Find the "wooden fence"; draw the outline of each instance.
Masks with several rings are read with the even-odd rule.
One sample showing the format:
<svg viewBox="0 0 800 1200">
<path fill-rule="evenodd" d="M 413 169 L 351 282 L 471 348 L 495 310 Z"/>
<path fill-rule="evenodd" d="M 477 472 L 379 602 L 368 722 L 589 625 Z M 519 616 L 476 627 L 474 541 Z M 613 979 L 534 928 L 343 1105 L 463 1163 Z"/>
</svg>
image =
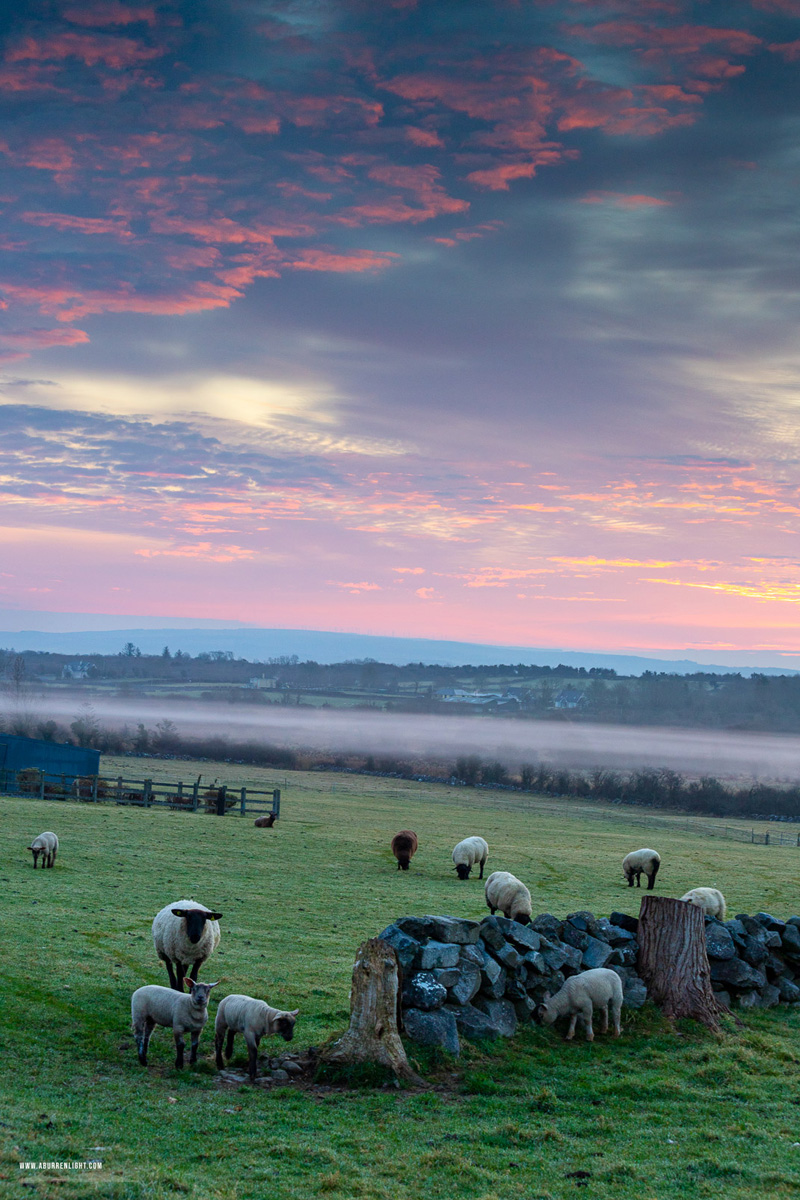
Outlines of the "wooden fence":
<svg viewBox="0 0 800 1200">
<path fill-rule="evenodd" d="M 49 800 L 112 804 L 149 808 L 163 808 L 192 812 L 204 811 L 222 815 L 229 813 L 244 816 L 251 814 L 280 816 L 280 789 L 266 789 L 251 785 L 237 786 L 222 784 L 202 785 L 199 780 L 190 783 L 119 777 L 54 775 L 32 768 L 16 772 L 0 770 L 0 794 L 36 797 Z"/>
</svg>

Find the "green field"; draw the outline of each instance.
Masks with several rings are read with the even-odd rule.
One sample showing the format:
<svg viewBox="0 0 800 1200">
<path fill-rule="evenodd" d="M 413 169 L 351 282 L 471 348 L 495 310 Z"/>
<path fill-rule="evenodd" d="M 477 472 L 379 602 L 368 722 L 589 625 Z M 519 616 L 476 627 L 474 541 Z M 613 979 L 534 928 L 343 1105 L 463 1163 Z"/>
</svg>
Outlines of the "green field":
<svg viewBox="0 0 800 1200">
<path fill-rule="evenodd" d="M 623 886 L 619 862 L 628 850 L 653 843 L 663 856 L 658 891 L 674 896 L 703 883 L 721 888 L 732 913 L 765 909 L 783 917 L 800 911 L 800 849 L 748 845 L 681 832 L 679 821 L 655 834 L 599 809 L 568 818 L 521 797 L 360 777 L 279 774 L 217 764 L 125 760 L 103 761 L 104 774 L 162 778 L 260 779 L 283 788 L 282 818 L 274 830 L 254 830 L 249 819 L 2 798 L 3 967 L 0 1195 L 271 1200 L 312 1197 L 414 1200 L 562 1200 L 579 1194 L 604 1200 L 670 1200 L 697 1197 L 797 1196 L 800 1188 L 800 1009 L 749 1013 L 717 1038 L 686 1022 L 676 1037 L 652 1007 L 623 1015 L 623 1038 L 564 1044 L 555 1030 L 525 1029 L 508 1043 L 468 1047 L 458 1062 L 410 1052 L 432 1083 L 427 1090 L 221 1087 L 213 1063 L 213 1035 L 205 1030 L 197 1067 L 175 1072 L 171 1035 L 155 1031 L 148 1070 L 138 1065 L 129 1026 L 129 994 L 144 982 L 168 982 L 149 935 L 152 917 L 165 903 L 189 896 L 222 911 L 222 944 L 200 977 L 221 980 L 219 995 L 241 990 L 300 1011 L 294 1049 L 318 1044 L 347 1025 L 350 974 L 357 945 L 401 914 L 444 913 L 479 918 L 486 912 L 479 881 L 458 882 L 448 856 L 457 839 L 478 832 L 490 842 L 490 869 L 507 868 L 528 882 L 536 911 L 638 911 L 639 893 Z M 44 828 L 57 831 L 62 848 L 54 870 L 34 873 L 26 843 Z M 387 844 L 403 826 L 417 830 L 421 846 L 409 873 L 396 872 Z M 98 1173 L 19 1171 L 19 1161 L 102 1159 Z"/>
</svg>

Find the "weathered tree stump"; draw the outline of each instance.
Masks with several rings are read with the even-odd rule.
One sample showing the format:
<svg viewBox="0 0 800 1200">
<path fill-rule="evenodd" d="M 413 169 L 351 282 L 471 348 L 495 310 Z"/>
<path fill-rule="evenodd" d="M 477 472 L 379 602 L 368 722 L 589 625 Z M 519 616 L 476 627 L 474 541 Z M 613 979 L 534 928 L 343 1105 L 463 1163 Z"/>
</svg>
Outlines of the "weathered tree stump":
<svg viewBox="0 0 800 1200">
<path fill-rule="evenodd" d="M 689 903 L 665 897 L 647 895 L 642 899 L 638 932 L 639 947 L 638 970 L 648 989 L 648 997 L 658 1005 L 670 1021 L 685 1017 L 696 1019 L 713 1031 L 719 1031 L 718 1015 L 722 1010 L 712 991 L 709 962 L 706 950 L 704 916 L 701 909 Z"/>
<path fill-rule="evenodd" d="M 324 1065 L 348 1066 L 374 1064 L 390 1069 L 400 1079 L 418 1084 L 424 1082 L 410 1067 L 398 1030 L 398 1018 L 400 978 L 397 957 L 393 948 L 379 938 L 372 938 L 362 944 L 357 954 L 352 975 L 350 1027 L 344 1035 L 321 1055 Z"/>
</svg>

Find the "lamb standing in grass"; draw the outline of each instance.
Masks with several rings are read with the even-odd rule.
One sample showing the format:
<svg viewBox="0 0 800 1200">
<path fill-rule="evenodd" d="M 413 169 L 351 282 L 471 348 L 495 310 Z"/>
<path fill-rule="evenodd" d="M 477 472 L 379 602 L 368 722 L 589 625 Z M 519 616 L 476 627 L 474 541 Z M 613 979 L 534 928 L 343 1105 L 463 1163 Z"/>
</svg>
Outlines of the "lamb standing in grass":
<svg viewBox="0 0 800 1200">
<path fill-rule="evenodd" d="M 219 1070 L 225 1068 L 222 1054 L 226 1031 L 227 1035 L 226 1057 L 231 1058 L 235 1033 L 243 1033 L 248 1049 L 248 1067 L 250 1080 L 254 1082 L 256 1075 L 258 1046 L 262 1037 L 279 1034 L 287 1041 L 292 1040 L 295 1025 L 299 1010 L 286 1011 L 274 1009 L 264 1001 L 242 994 L 233 994 L 224 998 L 219 1004 L 215 1021 L 215 1041 L 216 1063 Z"/>
<path fill-rule="evenodd" d="M 648 890 L 652 890 L 654 886 L 656 877 L 660 866 L 660 855 L 654 850 L 646 848 L 625 855 L 622 866 L 624 876 L 629 886 L 633 887 L 635 878 L 637 887 L 641 887 L 640 880 L 643 873 L 648 880 Z"/>
<path fill-rule="evenodd" d="M 33 852 L 33 865 L 36 870 L 39 855 L 42 854 L 42 869 L 53 867 L 59 846 L 58 838 L 55 833 L 47 831 L 40 834 L 28 847 Z"/>
<path fill-rule="evenodd" d="M 394 835 L 391 842 L 391 850 L 397 861 L 399 870 L 409 870 L 410 861 L 418 848 L 418 839 L 416 833 L 410 830 L 403 830 Z"/>
<path fill-rule="evenodd" d="M 485 884 L 486 903 L 493 915 L 498 908 L 502 911 L 505 917 L 526 925 L 531 921 L 532 904 L 530 892 L 524 884 L 509 872 L 497 871 L 490 875 Z"/>
<path fill-rule="evenodd" d="M 577 1021 L 580 1016 L 584 1024 L 587 1040 L 591 1042 L 594 1038 L 592 1020 L 594 1008 L 600 1010 L 602 1017 L 601 1033 L 607 1033 L 609 1024 L 609 1009 L 613 1023 L 613 1033 L 615 1037 L 620 1036 L 620 1012 L 623 1001 L 622 983 L 615 971 L 605 968 L 595 968 L 568 978 L 560 990 L 552 997 L 546 992 L 542 1003 L 534 1010 L 533 1017 L 537 1024 L 551 1025 L 558 1017 L 569 1016 L 570 1020 L 566 1040 L 571 1040 L 574 1036 Z"/>
<path fill-rule="evenodd" d="M 190 900 L 183 900 L 166 906 L 153 919 L 152 930 L 155 948 L 159 958 L 166 964 L 171 988 L 183 993 L 183 979 L 191 972 L 190 979 L 196 981 L 200 966 L 216 949 L 221 938 L 218 921 L 222 914 Z"/>
<path fill-rule="evenodd" d="M 468 879 L 473 866 L 479 863 L 480 867 L 479 879 L 483 879 L 483 870 L 488 857 L 488 844 L 482 837 L 472 836 L 463 840 L 456 845 L 452 853 L 452 857 L 459 879 L 464 880 Z"/>
<path fill-rule="evenodd" d="M 190 1064 L 196 1062 L 199 1037 L 208 1017 L 209 992 L 217 983 L 198 983 L 193 981 L 189 995 L 158 985 L 146 985 L 133 992 L 131 1001 L 132 1023 L 140 1063 L 146 1067 L 148 1046 L 152 1030 L 156 1025 L 172 1028 L 176 1047 L 176 1068 L 184 1067 L 184 1034 L 188 1032 L 191 1036 Z"/>
<path fill-rule="evenodd" d="M 680 898 L 682 901 L 690 903 L 702 909 L 705 914 L 710 917 L 715 917 L 722 921 L 726 919 L 726 902 L 724 896 L 718 889 L 707 887 L 698 887 L 688 892 Z"/>
</svg>

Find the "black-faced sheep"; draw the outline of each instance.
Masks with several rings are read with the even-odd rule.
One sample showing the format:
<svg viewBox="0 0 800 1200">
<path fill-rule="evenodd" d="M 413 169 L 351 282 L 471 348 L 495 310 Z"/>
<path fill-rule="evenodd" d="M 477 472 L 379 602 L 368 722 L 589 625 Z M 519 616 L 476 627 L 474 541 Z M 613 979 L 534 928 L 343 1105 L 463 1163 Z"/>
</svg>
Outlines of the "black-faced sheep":
<svg viewBox="0 0 800 1200">
<path fill-rule="evenodd" d="M 223 913 L 213 911 L 191 900 L 182 900 L 165 906 L 155 917 L 151 926 L 157 955 L 166 964 L 171 988 L 182 993 L 184 977 L 190 974 L 191 980 L 196 981 L 200 966 L 216 949 L 220 940 L 219 920 Z"/>
<path fill-rule="evenodd" d="M 209 991 L 216 986 L 216 982 L 210 984 L 193 981 L 189 994 L 179 993 L 172 989 L 157 985 L 146 985 L 135 991 L 131 999 L 132 1025 L 140 1063 L 146 1067 L 148 1046 L 152 1030 L 156 1025 L 172 1028 L 176 1047 L 176 1068 L 184 1067 L 184 1033 L 191 1033 L 190 1063 L 196 1062 L 199 1037 L 208 1017 Z"/>
<path fill-rule="evenodd" d="M 233 994 L 224 998 L 219 1004 L 215 1021 L 215 1040 L 216 1062 L 218 1069 L 223 1070 L 223 1045 L 227 1033 L 226 1057 L 231 1058 L 235 1034 L 243 1033 L 248 1049 L 248 1069 L 251 1082 L 256 1078 L 258 1048 L 261 1038 L 278 1034 L 287 1041 L 292 1040 L 299 1009 L 290 1011 L 276 1010 L 263 1001 L 243 994 Z"/>
<path fill-rule="evenodd" d="M 715 917 L 722 921 L 726 919 L 726 902 L 724 896 L 718 889 L 707 887 L 698 887 L 688 892 L 680 898 L 682 901 L 690 903 L 702 909 L 707 916 Z"/>
<path fill-rule="evenodd" d="M 459 879 L 464 880 L 468 879 L 472 868 L 475 864 L 480 864 L 479 880 L 483 878 L 483 870 L 488 857 L 488 843 L 480 836 L 471 836 L 458 843 L 453 850 L 452 857 Z"/>
<path fill-rule="evenodd" d="M 398 870 L 409 870 L 410 861 L 418 849 L 418 839 L 416 833 L 410 830 L 403 830 L 395 834 L 391 842 L 391 850 L 398 863 Z"/>
<path fill-rule="evenodd" d="M 37 836 L 29 847 L 33 854 L 33 865 L 36 870 L 39 855 L 42 854 L 42 869 L 53 867 L 59 846 L 58 837 L 54 832 L 46 831 Z"/>
<path fill-rule="evenodd" d="M 622 983 L 615 971 L 605 968 L 595 968 L 568 978 L 553 998 L 547 993 L 532 1015 L 536 1023 L 550 1025 L 559 1017 L 570 1016 L 570 1021 L 565 1040 L 573 1039 L 578 1018 L 583 1020 L 587 1041 L 594 1041 L 592 1018 L 594 1009 L 598 1009 L 602 1015 L 601 1033 L 608 1032 L 610 1010 L 615 1038 L 620 1035 L 620 1012 L 623 1001 Z"/>
<path fill-rule="evenodd" d="M 505 917 L 526 925 L 531 921 L 532 904 L 530 892 L 520 880 L 507 871 L 496 871 L 489 876 L 485 884 L 486 903 L 493 915 L 499 908 Z"/>
<path fill-rule="evenodd" d="M 628 885 L 632 888 L 635 879 L 637 888 L 641 886 L 640 881 L 642 873 L 646 876 L 648 883 L 648 891 L 653 889 L 661 860 L 657 852 L 647 847 L 625 855 L 622 865 L 623 873 Z"/>
</svg>

